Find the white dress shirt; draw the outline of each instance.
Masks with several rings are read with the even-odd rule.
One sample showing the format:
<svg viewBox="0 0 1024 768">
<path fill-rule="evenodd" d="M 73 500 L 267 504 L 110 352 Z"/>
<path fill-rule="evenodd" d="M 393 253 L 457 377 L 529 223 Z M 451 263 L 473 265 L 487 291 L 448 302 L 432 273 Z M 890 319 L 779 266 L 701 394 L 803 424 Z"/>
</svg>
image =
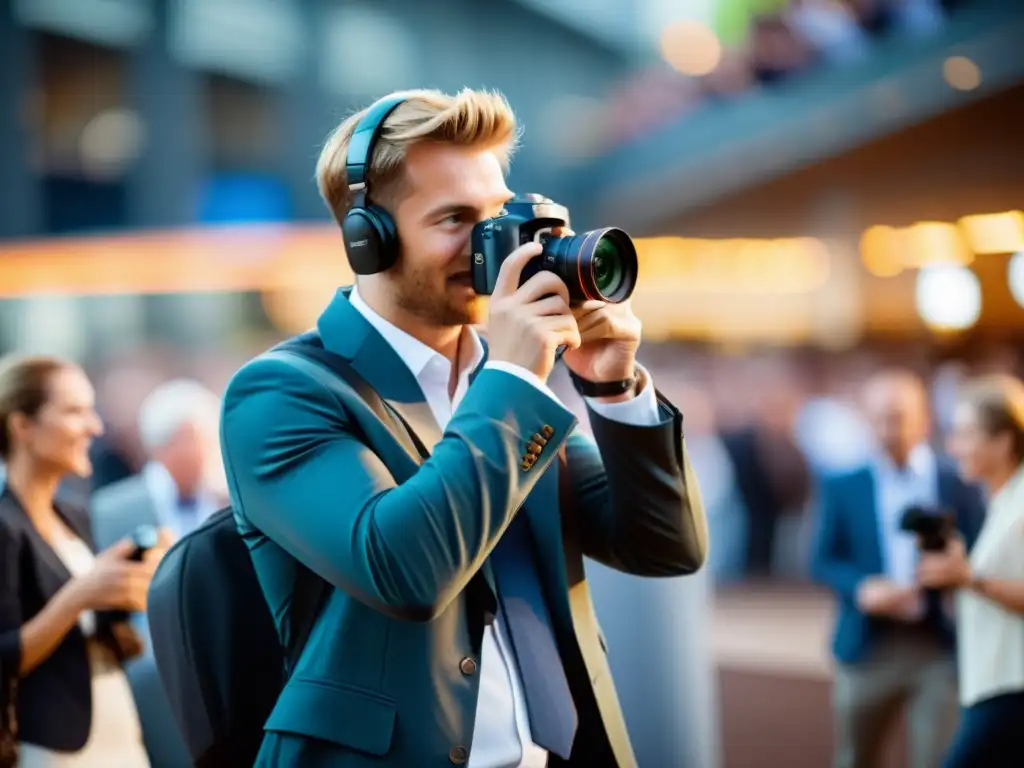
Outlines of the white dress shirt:
<svg viewBox="0 0 1024 768">
<path fill-rule="evenodd" d="M 969 589 L 960 589 L 957 595 L 957 621 L 959 688 L 961 705 L 970 706 L 1001 694 L 1024 691 L 1024 617 Z M 990 502 L 982 529 L 970 555 L 970 563 L 976 576 L 995 580 L 1024 581 L 1024 465 L 1008 483 L 994 495 Z"/>
<path fill-rule="evenodd" d="M 905 467 L 899 468 L 884 454 L 875 459 L 874 468 L 879 531 L 879 540 L 886 574 L 893 582 L 907 587 L 914 583 L 918 556 L 918 548 L 914 534 L 900 530 L 901 517 L 908 507 L 917 506 L 933 509 L 938 506 L 938 469 L 935 454 L 929 446 L 922 444 L 912 451 Z"/>
<path fill-rule="evenodd" d="M 485 629 L 481 653 L 479 694 L 468 768 L 544 768 L 547 763 L 547 752 L 533 742 L 522 685 L 511 651 L 510 643 L 499 612 L 494 622 Z M 348 300 L 392 347 L 414 375 L 440 428 L 444 429 L 469 386 L 469 378 L 484 356 L 483 346 L 476 332 L 471 329 L 462 338 L 458 358 L 462 364 L 453 398 L 449 398 L 450 360 L 387 321 L 367 305 L 354 288 Z M 611 404 L 589 401 L 592 408 L 601 415 L 621 422 L 642 425 L 654 425 L 660 421 L 657 402 L 651 382 L 648 377 L 646 387 L 631 400 Z M 556 395 L 534 374 L 525 368 L 502 361 L 487 361 L 485 368 L 497 369 L 522 378 L 556 401 Z"/>
</svg>

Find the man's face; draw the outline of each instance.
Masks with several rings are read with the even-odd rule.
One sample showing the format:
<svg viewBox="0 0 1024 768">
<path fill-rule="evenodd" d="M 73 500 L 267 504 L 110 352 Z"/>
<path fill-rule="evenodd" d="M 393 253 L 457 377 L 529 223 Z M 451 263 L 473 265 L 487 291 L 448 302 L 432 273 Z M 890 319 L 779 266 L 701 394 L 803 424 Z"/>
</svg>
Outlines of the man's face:
<svg viewBox="0 0 1024 768">
<path fill-rule="evenodd" d="M 512 195 L 506 186 L 500 161 L 494 149 L 469 148 L 440 143 L 427 142 L 415 145 L 407 153 L 403 194 L 394 214 L 401 241 L 401 253 L 396 265 L 382 276 L 388 281 L 399 308 L 431 326 L 451 326 L 481 323 L 485 318 L 485 299 L 473 292 L 470 271 L 470 237 L 473 224 L 497 214 Z"/>
<path fill-rule="evenodd" d="M 902 464 L 917 445 L 927 440 L 929 430 L 928 407 L 926 396 L 922 386 L 909 378 L 893 376 L 885 376 L 870 382 L 865 393 L 865 412 L 880 445 L 897 463 Z"/>
</svg>

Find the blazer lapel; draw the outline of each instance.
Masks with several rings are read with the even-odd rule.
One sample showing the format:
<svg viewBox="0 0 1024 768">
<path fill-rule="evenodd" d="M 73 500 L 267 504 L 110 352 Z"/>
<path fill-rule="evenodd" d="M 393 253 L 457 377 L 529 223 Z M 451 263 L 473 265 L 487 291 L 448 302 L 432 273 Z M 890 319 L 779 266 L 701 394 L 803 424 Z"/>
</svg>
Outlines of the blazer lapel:
<svg viewBox="0 0 1024 768">
<path fill-rule="evenodd" d="M 87 544 L 91 550 L 95 550 L 94 541 L 87 514 L 81 513 L 76 509 L 55 500 L 54 508 L 58 515 L 69 529 Z"/>
<path fill-rule="evenodd" d="M 880 537 L 880 511 L 878 507 L 878 492 L 876 476 L 874 470 L 866 469 L 857 481 L 857 489 L 851 511 L 854 516 L 854 525 L 858 521 L 862 521 L 862 529 L 861 534 L 868 545 L 867 554 L 870 561 L 865 564 L 871 572 L 882 572 L 885 567 L 882 544 Z M 859 513 L 861 509 L 870 511 L 870 514 Z"/>
<path fill-rule="evenodd" d="M 71 577 L 69 571 L 53 549 L 43 538 L 29 517 L 22 504 L 13 491 L 7 488 L 0 498 L 0 514 L 7 516 L 24 532 L 30 547 L 33 565 L 42 596 L 48 601 Z M 77 526 L 58 509 L 58 513 L 71 530 L 78 534 Z"/>
<path fill-rule="evenodd" d="M 941 465 L 936 469 L 937 479 L 937 486 L 939 505 L 943 510 L 952 514 L 956 514 L 959 510 L 959 488 L 958 479 L 955 473 L 949 470 L 950 469 Z"/>
<path fill-rule="evenodd" d="M 386 404 L 404 419 L 430 452 L 441 438 L 442 432 L 415 377 L 393 348 L 349 302 L 348 296 L 352 289 L 341 289 L 318 320 L 318 329 L 325 348 L 347 359 L 358 374 L 379 394 Z"/>
</svg>

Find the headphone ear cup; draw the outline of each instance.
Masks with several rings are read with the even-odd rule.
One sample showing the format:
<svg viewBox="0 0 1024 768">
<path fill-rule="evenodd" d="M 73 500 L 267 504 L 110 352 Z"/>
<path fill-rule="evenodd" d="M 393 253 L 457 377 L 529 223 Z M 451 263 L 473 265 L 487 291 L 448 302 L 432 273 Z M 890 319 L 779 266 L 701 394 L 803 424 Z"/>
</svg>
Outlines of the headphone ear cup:
<svg viewBox="0 0 1024 768">
<path fill-rule="evenodd" d="M 347 257 L 354 273 L 358 275 L 369 275 L 384 271 L 394 265 L 399 253 L 397 229 L 391 216 L 385 209 L 372 205 L 366 208 L 359 207 L 351 209 L 344 218 L 342 228 Z"/>
<path fill-rule="evenodd" d="M 378 260 L 378 271 L 385 271 L 393 266 L 397 260 L 400 251 L 397 227 L 390 213 L 385 209 L 375 205 L 370 205 L 366 212 L 373 218 L 375 228 L 379 235 L 377 256 Z"/>
<path fill-rule="evenodd" d="M 363 208 L 353 208 L 346 215 L 342 224 L 342 230 L 348 262 L 356 275 L 369 275 L 379 271 L 380 234 L 371 211 Z"/>
</svg>

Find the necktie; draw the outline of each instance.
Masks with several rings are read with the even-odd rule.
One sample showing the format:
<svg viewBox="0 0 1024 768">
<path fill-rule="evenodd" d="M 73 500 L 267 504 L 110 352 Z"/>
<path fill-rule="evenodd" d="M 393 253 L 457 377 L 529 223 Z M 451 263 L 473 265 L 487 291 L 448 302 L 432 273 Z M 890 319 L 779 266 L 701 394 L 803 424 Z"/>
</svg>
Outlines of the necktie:
<svg viewBox="0 0 1024 768">
<path fill-rule="evenodd" d="M 577 714 L 557 648 L 551 621 L 535 565 L 528 526 L 524 513 L 519 512 L 490 556 L 496 584 L 502 619 L 510 637 L 526 700 L 532 736 L 536 744 L 565 759 L 569 759 L 577 725 Z"/>
</svg>

